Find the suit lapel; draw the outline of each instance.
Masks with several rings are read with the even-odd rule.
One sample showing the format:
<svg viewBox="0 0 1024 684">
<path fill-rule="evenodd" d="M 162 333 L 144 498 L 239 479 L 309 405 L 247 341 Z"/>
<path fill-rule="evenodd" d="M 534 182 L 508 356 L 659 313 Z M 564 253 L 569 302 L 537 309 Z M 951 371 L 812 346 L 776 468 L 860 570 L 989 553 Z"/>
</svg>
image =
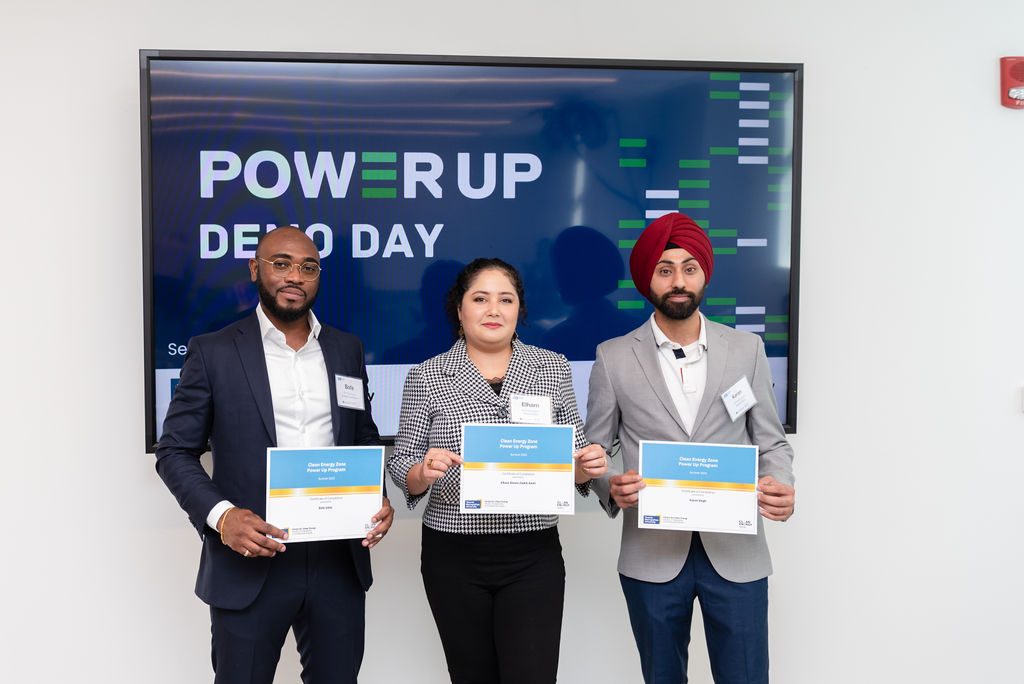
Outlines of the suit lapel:
<svg viewBox="0 0 1024 684">
<path fill-rule="evenodd" d="M 501 398 L 506 398 L 511 394 L 535 387 L 538 383 L 538 373 L 533 354 L 528 354 L 524 345 L 516 339 L 513 343 L 513 352 L 501 391 Z"/>
<path fill-rule="evenodd" d="M 445 374 L 450 377 L 454 388 L 468 396 L 488 404 L 501 405 L 501 400 L 482 377 L 478 370 L 466 353 L 464 340 L 460 338 L 448 353 L 444 369 Z M 503 384 L 503 395 L 506 390 Z"/>
<path fill-rule="evenodd" d="M 341 415 L 336 394 L 337 388 L 335 379 L 338 374 L 342 374 L 339 359 L 339 348 L 329 328 L 321 326 L 320 334 L 317 338 L 325 364 L 328 380 L 332 419 L 332 426 L 335 444 L 339 444 L 341 425 Z M 367 391 L 364 386 L 364 396 Z"/>
<path fill-rule="evenodd" d="M 662 404 L 667 412 L 685 434 L 685 430 L 676 407 L 667 388 L 658 357 L 658 350 L 648 321 L 635 332 L 634 337 L 633 350 L 645 378 L 655 395 Z"/>
<path fill-rule="evenodd" d="M 249 318 L 245 319 L 238 328 L 235 343 L 241 362 L 242 369 L 272 444 L 276 445 L 276 431 L 268 372 L 257 315 L 253 313 Z"/>
<path fill-rule="evenodd" d="M 707 371 L 705 389 L 694 422 L 693 434 L 696 434 L 702 422 L 706 417 L 713 403 L 718 400 L 728 359 L 729 347 L 728 339 L 712 326 L 712 322 L 707 322 Z"/>
</svg>

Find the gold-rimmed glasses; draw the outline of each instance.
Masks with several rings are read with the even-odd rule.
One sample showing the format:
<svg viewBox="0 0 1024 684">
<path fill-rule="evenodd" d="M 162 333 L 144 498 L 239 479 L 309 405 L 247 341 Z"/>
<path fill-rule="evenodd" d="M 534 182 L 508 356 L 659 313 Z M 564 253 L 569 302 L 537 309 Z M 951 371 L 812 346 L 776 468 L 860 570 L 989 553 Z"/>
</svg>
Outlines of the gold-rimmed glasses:
<svg viewBox="0 0 1024 684">
<path fill-rule="evenodd" d="M 314 281 L 319 277 L 322 270 L 318 264 L 310 261 L 294 264 L 290 261 L 285 259 L 278 259 L 270 260 L 259 257 L 255 257 L 260 261 L 270 264 L 274 273 L 279 276 L 288 276 L 294 269 L 298 269 L 299 273 L 303 280 L 308 281 Z"/>
</svg>

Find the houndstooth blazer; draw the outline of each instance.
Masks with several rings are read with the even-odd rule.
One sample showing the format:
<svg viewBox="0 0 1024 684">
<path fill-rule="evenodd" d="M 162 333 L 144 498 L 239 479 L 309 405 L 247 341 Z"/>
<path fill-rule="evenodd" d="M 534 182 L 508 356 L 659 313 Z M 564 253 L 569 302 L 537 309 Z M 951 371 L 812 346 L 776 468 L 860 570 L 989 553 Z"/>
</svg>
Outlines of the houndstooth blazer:
<svg viewBox="0 0 1024 684">
<path fill-rule="evenodd" d="M 461 427 L 466 423 L 509 423 L 509 397 L 513 394 L 531 394 L 551 397 L 553 422 L 575 426 L 575 449 L 588 445 L 575 399 L 569 363 L 562 355 L 514 340 L 511 358 L 500 392 L 496 394 L 467 355 L 464 340 L 459 339 L 451 349 L 412 368 L 405 379 L 399 426 L 394 449 L 387 463 L 391 478 L 404 492 L 410 510 L 429 492 L 429 497 L 423 520 L 425 525 L 439 531 L 468 534 L 525 532 L 549 528 L 557 523 L 557 515 L 481 514 L 464 515 L 459 512 L 461 466 L 452 467 L 425 492 L 410 496 L 406 481 L 408 470 L 423 460 L 429 448 L 438 448 L 460 453 Z M 576 488 L 584 495 L 589 492 L 589 482 Z"/>
</svg>

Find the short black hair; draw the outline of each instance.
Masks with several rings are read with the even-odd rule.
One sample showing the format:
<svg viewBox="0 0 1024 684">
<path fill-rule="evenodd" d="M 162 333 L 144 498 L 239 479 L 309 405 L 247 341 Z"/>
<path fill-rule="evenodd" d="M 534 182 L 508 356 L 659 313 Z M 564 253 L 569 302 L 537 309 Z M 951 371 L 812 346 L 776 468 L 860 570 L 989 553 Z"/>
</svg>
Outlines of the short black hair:
<svg viewBox="0 0 1024 684">
<path fill-rule="evenodd" d="M 448 291 L 446 296 L 445 309 L 455 335 L 460 327 L 459 310 L 463 298 L 469 288 L 472 281 L 483 271 L 492 269 L 501 271 L 506 274 L 514 286 L 519 302 L 518 321 L 524 324 L 527 314 L 523 282 L 517 269 L 510 264 L 498 258 L 477 258 L 464 267 L 458 274 L 454 283 Z"/>
</svg>

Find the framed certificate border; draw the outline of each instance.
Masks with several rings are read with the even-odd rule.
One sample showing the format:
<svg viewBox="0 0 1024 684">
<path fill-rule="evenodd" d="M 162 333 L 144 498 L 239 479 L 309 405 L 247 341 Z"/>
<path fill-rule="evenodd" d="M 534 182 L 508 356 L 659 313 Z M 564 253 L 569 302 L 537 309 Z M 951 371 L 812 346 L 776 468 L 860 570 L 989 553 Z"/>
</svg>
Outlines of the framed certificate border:
<svg viewBox="0 0 1024 684">
<path fill-rule="evenodd" d="M 757 534 L 758 524 L 757 484 L 758 478 L 758 449 L 756 445 L 739 445 L 653 441 L 641 440 L 639 454 L 640 474 L 646 486 L 639 492 L 638 527 L 644 529 L 681 530 L 744 534 Z"/>
<path fill-rule="evenodd" d="M 381 509 L 383 493 L 384 446 L 336 446 L 308 448 L 267 448 L 267 470 L 266 521 L 289 532 L 288 543 L 361 538 L 374 526 L 370 519 Z"/>
<path fill-rule="evenodd" d="M 571 425 L 503 424 L 472 423 L 463 425 L 461 449 L 463 460 L 460 489 L 460 512 L 466 514 L 574 514 L 575 501 L 573 448 L 575 443 L 575 427 Z"/>
</svg>

